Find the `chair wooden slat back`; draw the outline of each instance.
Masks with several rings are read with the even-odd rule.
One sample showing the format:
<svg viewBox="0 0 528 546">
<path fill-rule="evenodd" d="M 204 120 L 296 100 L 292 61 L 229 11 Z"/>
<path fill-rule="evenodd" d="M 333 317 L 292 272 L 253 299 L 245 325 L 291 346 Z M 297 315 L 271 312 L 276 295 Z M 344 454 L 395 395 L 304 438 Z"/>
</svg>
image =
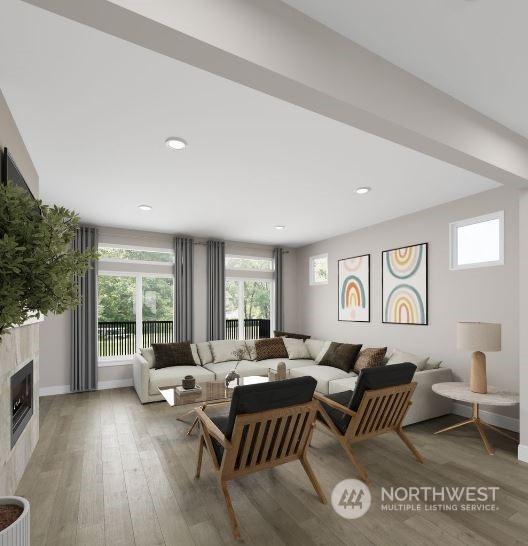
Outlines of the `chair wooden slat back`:
<svg viewBox="0 0 528 546">
<path fill-rule="evenodd" d="M 303 404 L 256 413 L 242 414 L 237 416 L 231 438 L 231 446 L 223 458 L 220 471 L 223 480 L 228 480 L 264 469 L 273 467 L 302 457 L 309 441 L 320 405 L 316 400 Z"/>
<path fill-rule="evenodd" d="M 387 432 L 399 429 L 404 418 L 409 408 L 412 396 L 416 386 L 415 381 L 407 384 L 380 389 L 366 391 L 354 418 L 351 420 L 345 435 L 348 441 L 352 443 Z"/>
</svg>

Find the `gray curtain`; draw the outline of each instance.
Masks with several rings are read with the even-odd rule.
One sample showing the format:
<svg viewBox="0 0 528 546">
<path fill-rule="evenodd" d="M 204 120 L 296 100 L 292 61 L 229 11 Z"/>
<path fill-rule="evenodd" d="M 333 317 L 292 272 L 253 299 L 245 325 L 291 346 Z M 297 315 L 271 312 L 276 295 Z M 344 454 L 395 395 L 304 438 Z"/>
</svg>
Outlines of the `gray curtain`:
<svg viewBox="0 0 528 546">
<path fill-rule="evenodd" d="M 98 379 L 97 320 L 97 261 L 93 261 L 91 268 L 82 277 L 78 277 L 77 281 L 81 302 L 71 313 L 72 318 L 71 323 L 71 375 L 70 386 L 71 392 L 83 392 L 97 389 Z M 78 227 L 73 244 L 74 250 L 84 251 L 98 246 L 98 234 L 96 228 L 86 227 Z"/>
<path fill-rule="evenodd" d="M 193 282 L 194 260 L 194 244 L 192 239 L 181 237 L 174 237 L 175 262 L 174 281 L 175 306 L 174 339 L 177 342 L 188 341 L 193 342 Z"/>
<path fill-rule="evenodd" d="M 284 315 L 283 292 L 283 256 L 284 250 L 281 248 L 273 248 L 274 272 L 274 288 L 275 292 L 274 321 L 274 330 L 283 330 L 284 326 Z"/>
<path fill-rule="evenodd" d="M 224 339 L 225 335 L 225 243 L 221 241 L 208 240 L 207 243 L 207 327 L 206 332 L 208 341 Z"/>
</svg>

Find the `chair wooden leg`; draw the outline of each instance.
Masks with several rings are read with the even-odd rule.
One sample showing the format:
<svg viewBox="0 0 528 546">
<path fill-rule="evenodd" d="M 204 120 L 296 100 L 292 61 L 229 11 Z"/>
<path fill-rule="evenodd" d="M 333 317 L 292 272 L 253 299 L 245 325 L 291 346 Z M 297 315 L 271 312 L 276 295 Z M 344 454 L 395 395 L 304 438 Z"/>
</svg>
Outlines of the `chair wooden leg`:
<svg viewBox="0 0 528 546">
<path fill-rule="evenodd" d="M 351 447 L 344 437 L 340 442 L 345 451 L 349 458 L 356 468 L 361 478 L 367 485 L 371 484 L 368 474 L 365 468 L 359 461 L 356 457 Z"/>
<path fill-rule="evenodd" d="M 301 456 L 300 461 L 314 488 L 322 503 L 324 504 L 328 503 L 326 497 L 321 487 L 320 483 L 319 483 L 307 458 L 306 453 Z"/>
<path fill-rule="evenodd" d="M 227 487 L 227 483 L 220 479 L 219 483 L 223 494 L 226 505 L 229 518 L 232 528 L 234 538 L 238 540 L 241 538 L 240 530 L 237 518 L 234 510 L 229 492 Z"/>
<path fill-rule="evenodd" d="M 203 436 L 200 436 L 200 440 L 198 454 L 197 464 L 195 477 L 198 478 L 200 477 L 201 468 L 203 455 L 203 451 L 205 446 L 205 442 Z"/>
<path fill-rule="evenodd" d="M 399 436 L 404 443 L 420 463 L 424 464 L 425 460 L 413 444 L 407 434 L 403 430 L 400 426 L 396 431 Z"/>
</svg>

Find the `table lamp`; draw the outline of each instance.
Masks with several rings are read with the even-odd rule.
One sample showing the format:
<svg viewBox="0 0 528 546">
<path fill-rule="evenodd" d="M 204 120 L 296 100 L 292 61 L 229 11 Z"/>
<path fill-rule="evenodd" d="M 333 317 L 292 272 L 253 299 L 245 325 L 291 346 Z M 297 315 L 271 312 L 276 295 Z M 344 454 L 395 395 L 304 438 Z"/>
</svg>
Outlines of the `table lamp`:
<svg viewBox="0 0 528 546">
<path fill-rule="evenodd" d="M 501 324 L 492 323 L 470 322 L 459 322 L 457 326 L 457 346 L 459 350 L 468 350 L 473 351 L 471 358 L 470 389 L 473 392 L 485 394 L 487 390 L 486 365 L 486 357 L 483 351 L 490 351 L 492 352 L 501 350 Z"/>
</svg>

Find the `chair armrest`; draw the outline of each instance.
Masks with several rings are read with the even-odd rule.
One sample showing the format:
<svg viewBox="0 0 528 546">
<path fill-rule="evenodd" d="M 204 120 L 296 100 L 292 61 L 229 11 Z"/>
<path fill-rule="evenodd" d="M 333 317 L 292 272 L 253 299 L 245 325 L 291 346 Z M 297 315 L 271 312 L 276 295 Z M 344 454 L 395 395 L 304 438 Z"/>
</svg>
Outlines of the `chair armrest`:
<svg viewBox="0 0 528 546">
<path fill-rule="evenodd" d="M 352 417 L 356 416 L 356 412 L 352 411 L 347 407 L 340 404 L 334 401 L 319 393 L 315 392 L 313 397 L 322 403 L 323 403 L 343 413 Z"/>
<path fill-rule="evenodd" d="M 133 377 L 134 387 L 142 403 L 145 403 L 149 401 L 148 389 L 149 383 L 149 372 L 150 368 L 148 363 L 142 355 L 138 353 L 135 353 L 133 361 Z"/>
<path fill-rule="evenodd" d="M 204 429 L 212 436 L 226 449 L 230 447 L 230 442 L 226 439 L 224 434 L 220 430 L 207 415 L 201 407 L 195 409 L 198 418 Z"/>
</svg>

